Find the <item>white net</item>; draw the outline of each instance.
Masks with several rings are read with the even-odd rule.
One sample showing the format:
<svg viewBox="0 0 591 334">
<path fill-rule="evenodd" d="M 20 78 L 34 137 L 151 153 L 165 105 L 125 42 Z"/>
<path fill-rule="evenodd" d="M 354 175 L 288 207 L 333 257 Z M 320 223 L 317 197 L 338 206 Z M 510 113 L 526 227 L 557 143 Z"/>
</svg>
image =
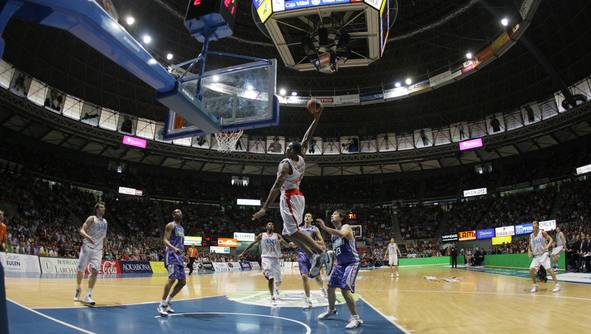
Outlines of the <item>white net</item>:
<svg viewBox="0 0 591 334">
<path fill-rule="evenodd" d="M 216 133 L 214 135 L 218 144 L 218 148 L 217 146 L 218 151 L 228 153 L 234 150 L 237 142 L 243 134 L 243 130 L 236 131 L 232 131 Z"/>
</svg>

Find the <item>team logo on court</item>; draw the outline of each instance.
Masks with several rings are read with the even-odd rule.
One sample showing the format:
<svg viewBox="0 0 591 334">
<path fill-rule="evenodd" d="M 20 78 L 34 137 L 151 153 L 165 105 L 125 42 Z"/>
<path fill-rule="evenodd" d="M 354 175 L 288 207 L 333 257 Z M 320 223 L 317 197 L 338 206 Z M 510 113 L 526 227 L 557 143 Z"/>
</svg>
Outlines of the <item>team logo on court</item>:
<svg viewBox="0 0 591 334">
<path fill-rule="evenodd" d="M 229 300 L 240 303 L 245 304 L 271 307 L 271 299 L 268 291 L 256 291 L 252 292 L 247 292 L 232 294 L 227 296 Z M 281 290 L 278 302 L 276 307 L 301 308 L 305 306 L 304 301 L 305 295 L 302 290 Z M 313 307 L 328 307 L 328 300 L 324 297 L 320 291 L 314 290 L 310 292 L 310 297 Z M 336 304 L 339 305 L 346 303 L 341 294 L 337 290 L 336 299 Z M 359 299 L 358 295 L 354 294 L 354 299 L 357 300 Z"/>
</svg>

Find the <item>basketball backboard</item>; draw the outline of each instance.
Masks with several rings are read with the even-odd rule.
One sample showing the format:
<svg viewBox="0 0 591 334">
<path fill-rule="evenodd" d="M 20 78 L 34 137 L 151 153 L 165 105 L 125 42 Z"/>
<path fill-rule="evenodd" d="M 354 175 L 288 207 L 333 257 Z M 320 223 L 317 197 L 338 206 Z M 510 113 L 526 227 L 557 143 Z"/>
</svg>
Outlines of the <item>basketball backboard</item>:
<svg viewBox="0 0 591 334">
<path fill-rule="evenodd" d="M 202 135 L 206 133 L 232 131 L 278 125 L 279 119 L 279 101 L 275 95 L 276 75 L 276 60 L 258 60 L 249 63 L 208 71 L 201 77 L 201 99 L 195 96 L 198 87 L 200 76 L 195 74 L 187 74 L 180 79 L 178 90 L 182 95 L 192 99 L 195 105 L 191 112 L 198 116 L 192 119 L 185 108 L 181 114 L 171 109 L 165 123 L 165 138 L 170 139 Z"/>
</svg>

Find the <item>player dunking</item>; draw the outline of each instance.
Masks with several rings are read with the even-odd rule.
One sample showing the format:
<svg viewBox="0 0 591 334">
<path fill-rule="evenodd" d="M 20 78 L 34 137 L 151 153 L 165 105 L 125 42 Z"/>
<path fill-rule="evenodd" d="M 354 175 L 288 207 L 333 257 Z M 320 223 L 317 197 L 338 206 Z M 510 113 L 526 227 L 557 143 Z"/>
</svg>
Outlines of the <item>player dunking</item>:
<svg viewBox="0 0 591 334">
<path fill-rule="evenodd" d="M 311 266 L 310 258 L 308 256 L 305 252 L 298 248 L 297 251 L 297 260 L 299 267 L 301 277 L 302 277 L 305 295 L 305 304 L 304 308 L 308 309 L 312 307 L 312 303 L 310 297 L 310 292 L 309 273 Z M 312 225 L 313 217 L 311 213 L 306 213 L 304 217 L 304 224 L 300 230 L 308 235 L 317 242 L 320 247 L 325 248 L 324 240 L 318 228 Z M 327 298 L 327 291 L 323 286 L 323 282 L 320 275 L 315 279 L 319 286 L 324 297 Z"/>
<path fill-rule="evenodd" d="M 386 249 L 386 253 L 385 258 L 388 259 L 388 263 L 391 269 L 391 277 L 394 277 L 395 274 L 398 279 L 399 275 L 398 264 L 398 260 L 401 255 L 400 256 L 400 251 L 397 244 L 395 243 L 395 239 L 391 238 L 389 243 Z"/>
<path fill-rule="evenodd" d="M 299 230 L 298 226 L 301 225 L 305 208 L 305 200 L 304 196 L 300 190 L 299 186 L 304 176 L 305 168 L 305 162 L 303 157 L 307 151 L 309 141 L 316 129 L 323 109 L 315 102 L 314 120 L 306 132 L 301 143 L 295 142 L 289 143 L 286 150 L 286 158 L 280 162 L 277 177 L 262 208 L 253 215 L 252 219 L 255 220 L 264 216 L 270 204 L 273 203 L 281 191 L 280 204 L 280 211 L 283 221 L 283 229 L 282 233 L 288 240 L 293 242 L 310 257 L 311 263 L 311 268 L 309 274 L 309 278 L 316 278 L 320 273 L 320 266 L 325 264 L 328 276 L 331 273 L 334 263 L 333 255 L 326 252 L 308 235 Z"/>
<path fill-rule="evenodd" d="M 551 254 L 552 258 L 553 270 L 558 273 L 559 268 L 559 264 L 558 262 L 560 255 L 561 252 L 564 248 L 566 244 L 566 239 L 563 232 L 561 230 L 557 225 L 556 230 L 556 243 L 554 248 L 553 249 Z"/>
<path fill-rule="evenodd" d="M 341 293 L 345 300 L 352 316 L 345 327 L 347 329 L 359 327 L 363 322 L 358 315 L 352 293 L 354 293 L 355 287 L 355 282 L 359 268 L 359 256 L 356 249 L 354 234 L 351 228 L 348 224 L 344 224 L 347 216 L 343 210 L 335 210 L 331 216 L 331 221 L 335 227 L 335 229 L 327 227 L 322 219 L 316 219 L 320 228 L 326 231 L 332 235 L 332 246 L 336 256 L 336 265 L 330 277 L 328 285 L 328 295 L 329 305 L 327 311 L 318 316 L 319 320 L 328 319 L 337 314 L 335 305 L 336 299 L 335 288 L 341 288 Z"/>
<path fill-rule="evenodd" d="M 548 249 L 552 243 L 552 237 L 544 231 L 539 230 L 539 221 L 533 221 L 533 232 L 530 236 L 528 246 L 528 254 L 531 258 L 533 254 L 533 259 L 529 269 L 531 278 L 533 283 L 531 293 L 537 292 L 536 274 L 541 264 L 546 271 L 550 273 L 555 283 L 555 286 L 552 292 L 557 292 L 561 290 L 555 273 L 551 268 L 550 259 L 548 253 Z"/>
<path fill-rule="evenodd" d="M 165 316 L 175 312 L 172 308 L 170 303 L 171 299 L 177 295 L 186 284 L 186 278 L 184 262 L 182 257 L 184 253 L 184 229 L 182 226 L 182 213 L 180 209 L 175 209 L 172 214 L 174 221 L 168 223 L 165 228 L 163 240 L 166 249 L 164 259 L 164 264 L 168 273 L 168 280 L 164 287 L 162 300 L 157 309 L 160 315 Z M 171 289 L 176 280 L 177 282 L 171 293 Z"/>
<path fill-rule="evenodd" d="M 87 294 L 82 301 L 85 305 L 95 305 L 95 301 L 91 298 L 101 264 L 104 242 L 107 232 L 108 224 L 104 216 L 106 208 L 104 203 L 99 201 L 95 205 L 95 215 L 87 218 L 80 229 L 79 232 L 83 238 L 83 242 L 81 248 L 79 256 L 79 262 L 77 270 L 77 286 L 74 299 L 76 302 L 80 301 L 81 287 L 83 276 L 88 265 L 90 268 L 90 274 L 88 282 L 88 289 Z"/>
<path fill-rule="evenodd" d="M 266 226 L 266 232 L 257 235 L 255 241 L 250 244 L 240 255 L 240 259 L 244 258 L 246 253 L 257 243 L 261 243 L 261 260 L 263 275 L 268 281 L 268 287 L 271 297 L 271 302 L 273 306 L 277 306 L 278 292 L 278 288 L 282 281 L 280 260 L 282 257 L 280 243 L 285 242 L 281 236 L 274 232 L 274 226 L 273 222 L 268 222 Z"/>
</svg>

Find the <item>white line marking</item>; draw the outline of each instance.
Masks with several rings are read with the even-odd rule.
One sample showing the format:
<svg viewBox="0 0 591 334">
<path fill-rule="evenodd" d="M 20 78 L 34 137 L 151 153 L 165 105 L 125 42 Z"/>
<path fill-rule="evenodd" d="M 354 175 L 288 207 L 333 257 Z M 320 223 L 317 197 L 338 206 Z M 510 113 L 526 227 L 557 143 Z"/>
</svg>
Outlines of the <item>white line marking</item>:
<svg viewBox="0 0 591 334">
<path fill-rule="evenodd" d="M 99 309 L 102 308 L 112 307 L 129 306 L 136 305 L 153 304 L 157 304 L 161 301 L 149 301 L 147 302 L 143 302 L 124 304 L 106 304 L 104 305 L 98 304 L 91 308 Z M 37 307 L 34 309 L 40 310 L 63 309 L 69 309 L 90 308 L 86 306 L 82 306 L 74 305 L 76 306 L 71 306 L 49 307 Z M 218 297 L 225 297 L 225 295 L 215 295 L 213 296 L 195 297 L 187 298 L 175 299 L 170 302 L 188 301 L 195 300 Z"/>
<path fill-rule="evenodd" d="M 392 319 L 394 317 L 389 317 L 376 308 L 360 295 L 359 296 L 360 300 L 364 301 L 367 305 L 383 317 L 387 320 L 393 324 L 399 329 L 403 331 L 404 333 L 408 334 L 412 333 L 411 332 Z"/>
<path fill-rule="evenodd" d="M 44 314 L 35 310 L 20 304 L 12 300 L 7 298 L 7 300 L 18 306 L 36 314 L 53 321 L 65 326 L 79 331 L 84 333 L 91 334 L 96 334 L 95 332 L 89 331 L 76 326 L 70 324 L 60 320 Z"/>
<path fill-rule="evenodd" d="M 293 322 L 302 325 L 306 330 L 306 334 L 311 334 L 311 329 L 309 326 L 302 322 L 289 318 L 282 317 L 278 316 L 266 315 L 258 314 L 244 313 L 222 312 L 188 312 L 184 313 L 178 313 L 170 314 L 166 317 L 159 316 L 155 316 L 155 318 L 168 318 L 176 316 L 180 316 L 197 314 L 197 315 L 201 314 L 208 315 L 206 314 L 217 315 L 230 315 L 247 316 L 262 317 L 267 318 L 278 319 Z"/>
</svg>

